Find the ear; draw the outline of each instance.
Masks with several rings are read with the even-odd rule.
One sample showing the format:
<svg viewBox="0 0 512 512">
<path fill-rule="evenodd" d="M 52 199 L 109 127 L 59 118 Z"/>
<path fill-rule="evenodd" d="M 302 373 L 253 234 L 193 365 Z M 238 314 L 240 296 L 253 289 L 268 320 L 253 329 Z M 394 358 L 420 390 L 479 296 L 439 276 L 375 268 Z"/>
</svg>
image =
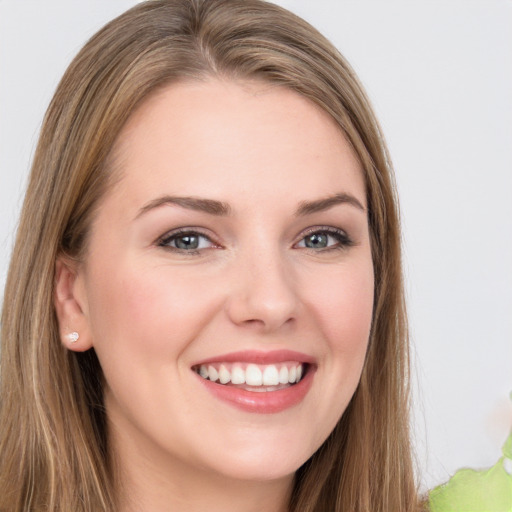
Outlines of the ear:
<svg viewBox="0 0 512 512">
<path fill-rule="evenodd" d="M 77 263 L 60 255 L 56 261 L 55 278 L 54 304 L 58 321 L 60 337 L 62 344 L 69 349 L 78 352 L 84 351 L 89 349 L 93 346 L 91 332 L 89 322 L 83 276 Z"/>
</svg>

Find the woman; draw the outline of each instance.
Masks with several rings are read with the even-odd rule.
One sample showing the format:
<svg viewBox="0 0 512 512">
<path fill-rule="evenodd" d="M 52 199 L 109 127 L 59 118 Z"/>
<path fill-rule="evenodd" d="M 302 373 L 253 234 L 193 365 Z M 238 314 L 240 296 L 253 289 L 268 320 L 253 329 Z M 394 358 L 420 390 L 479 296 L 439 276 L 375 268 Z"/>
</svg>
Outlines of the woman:
<svg viewBox="0 0 512 512">
<path fill-rule="evenodd" d="M 408 343 L 402 287 L 398 217 L 389 158 L 367 99 L 351 69 L 330 43 L 303 21 L 277 7 L 260 1 L 147 1 L 114 20 L 89 41 L 65 73 L 47 113 L 32 170 L 6 288 L 2 321 L 1 510 L 10 510 L 214 510 L 323 511 L 330 510 L 417 510 L 408 433 Z"/>
</svg>

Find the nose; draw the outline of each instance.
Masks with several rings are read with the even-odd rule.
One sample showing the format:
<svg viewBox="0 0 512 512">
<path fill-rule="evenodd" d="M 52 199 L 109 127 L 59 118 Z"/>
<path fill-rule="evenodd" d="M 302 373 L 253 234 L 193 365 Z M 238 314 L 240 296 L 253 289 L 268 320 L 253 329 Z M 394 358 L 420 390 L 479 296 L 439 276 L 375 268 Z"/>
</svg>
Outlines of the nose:
<svg viewBox="0 0 512 512">
<path fill-rule="evenodd" d="M 254 254 L 249 257 L 241 257 L 237 270 L 232 275 L 232 284 L 227 302 L 227 313 L 231 321 L 240 326 L 244 326 L 264 333 L 268 333 L 279 330 L 283 326 L 294 323 L 297 317 L 300 302 L 296 288 L 296 281 L 288 263 L 276 251 L 272 254 Z"/>
</svg>

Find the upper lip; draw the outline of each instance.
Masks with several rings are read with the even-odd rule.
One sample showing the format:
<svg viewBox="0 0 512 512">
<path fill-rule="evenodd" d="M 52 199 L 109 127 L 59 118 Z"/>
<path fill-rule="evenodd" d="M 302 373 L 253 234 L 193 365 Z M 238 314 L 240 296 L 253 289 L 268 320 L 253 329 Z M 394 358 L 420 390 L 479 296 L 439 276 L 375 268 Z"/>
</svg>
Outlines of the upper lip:
<svg viewBox="0 0 512 512">
<path fill-rule="evenodd" d="M 272 364 L 293 361 L 304 363 L 313 364 L 316 360 L 311 356 L 300 352 L 289 350 L 281 350 L 264 351 L 258 350 L 250 350 L 231 352 L 195 362 L 193 366 L 197 366 L 205 364 L 228 362 L 242 362 L 258 364 Z"/>
</svg>

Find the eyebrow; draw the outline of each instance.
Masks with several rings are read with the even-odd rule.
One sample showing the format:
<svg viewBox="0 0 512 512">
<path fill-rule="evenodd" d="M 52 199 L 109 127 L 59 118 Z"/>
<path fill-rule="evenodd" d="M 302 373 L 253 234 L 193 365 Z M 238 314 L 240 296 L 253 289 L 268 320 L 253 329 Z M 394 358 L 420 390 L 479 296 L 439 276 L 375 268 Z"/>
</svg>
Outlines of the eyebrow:
<svg viewBox="0 0 512 512">
<path fill-rule="evenodd" d="M 303 216 L 327 210 L 335 206 L 342 204 L 349 204 L 364 212 L 367 210 L 355 196 L 345 193 L 339 193 L 322 199 L 311 201 L 302 201 L 296 211 L 296 216 Z"/>
<path fill-rule="evenodd" d="M 149 211 L 164 205 L 175 205 L 186 209 L 198 211 L 217 216 L 228 216 L 231 212 L 231 208 L 229 204 L 217 200 L 192 197 L 185 197 L 165 195 L 150 201 L 140 209 L 136 217 L 137 218 Z M 350 194 L 344 193 L 339 193 L 332 196 L 312 201 L 301 201 L 295 212 L 295 216 L 300 217 L 327 210 L 335 206 L 342 204 L 349 204 L 364 212 L 366 211 L 364 207 L 356 197 Z"/>
<path fill-rule="evenodd" d="M 180 197 L 166 195 L 151 201 L 141 208 L 136 218 L 151 210 L 159 207 L 163 205 L 176 205 L 186 209 L 198 211 L 217 216 L 226 216 L 230 214 L 231 210 L 230 206 L 226 203 L 216 200 L 192 197 Z"/>
</svg>

